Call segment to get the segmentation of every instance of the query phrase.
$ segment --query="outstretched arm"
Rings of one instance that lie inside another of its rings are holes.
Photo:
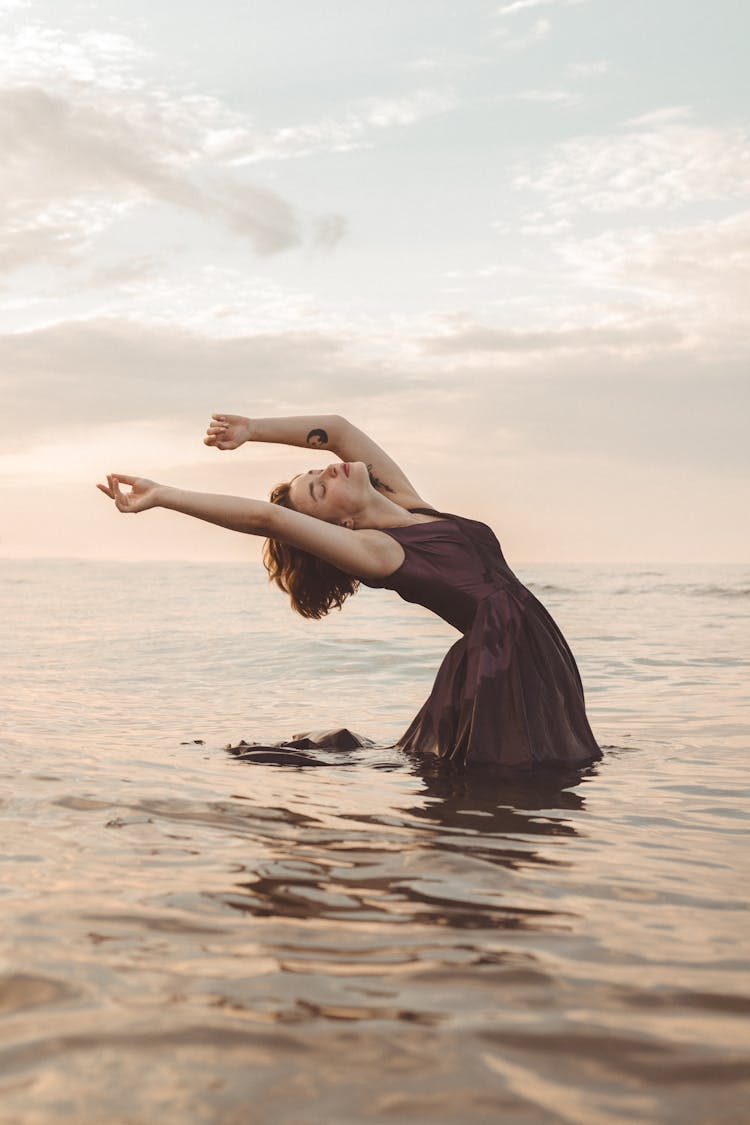
[[[219,449],[235,449],[246,441],[268,442],[331,451],[343,461],[361,461],[367,464],[373,485],[402,507],[429,506],[419,494],[396,462],[364,432],[340,415],[304,416],[257,419],[231,415],[214,414],[203,442]]]
[[[368,578],[382,578],[392,573],[403,561],[403,548],[390,536],[374,529],[351,530],[268,502],[253,499],[183,490],[138,477],[121,474],[107,474],[107,485],[97,484],[98,488],[114,502],[120,512],[136,513],[159,507],[174,511],[242,533],[275,538],[304,550],[332,564],[348,574]],[[130,489],[123,492],[121,485]]]

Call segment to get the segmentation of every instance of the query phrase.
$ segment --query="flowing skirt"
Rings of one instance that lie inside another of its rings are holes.
[[[558,626],[541,603],[524,588],[522,598],[506,587],[480,601],[471,629],[449,650],[438,672],[431,694],[397,744],[413,754],[430,754],[468,768],[530,769],[537,765],[585,766],[603,757],[586,717],[583,688],[576,662]]]

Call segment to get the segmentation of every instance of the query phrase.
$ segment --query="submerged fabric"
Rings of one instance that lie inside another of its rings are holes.
[[[537,765],[584,766],[602,757],[586,717],[583,689],[576,662],[558,626],[541,603],[509,569],[496,536],[486,524],[462,517],[423,508],[410,510],[442,517],[435,520],[387,530],[404,548],[404,563],[384,580],[362,580],[368,587],[393,589],[406,601],[418,603],[433,611],[462,633],[441,664],[430,695],[398,743],[401,748],[416,755],[433,755],[463,767],[531,768]]]

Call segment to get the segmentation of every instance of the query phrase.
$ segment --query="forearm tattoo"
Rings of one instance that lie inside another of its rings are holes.
[[[366,465],[370,481],[373,487],[377,489],[381,489],[383,491],[393,493],[395,490],[377,478],[373,472],[371,463]]]
[[[307,445],[318,448],[319,447],[328,446],[328,436],[326,431],[321,428],[314,428],[308,434],[306,440]]]

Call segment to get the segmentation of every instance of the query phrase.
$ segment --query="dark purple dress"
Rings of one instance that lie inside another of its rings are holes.
[[[542,763],[581,767],[602,757],[586,717],[582,683],[575,660],[562,634],[545,608],[509,569],[495,534],[482,522],[425,508],[410,510],[443,518],[386,530],[404,548],[405,560],[395,572],[381,580],[361,580],[368,587],[394,589],[404,600],[424,605],[462,633],[442,662],[429,697],[397,745],[417,755],[433,755],[465,767],[525,769]]]

